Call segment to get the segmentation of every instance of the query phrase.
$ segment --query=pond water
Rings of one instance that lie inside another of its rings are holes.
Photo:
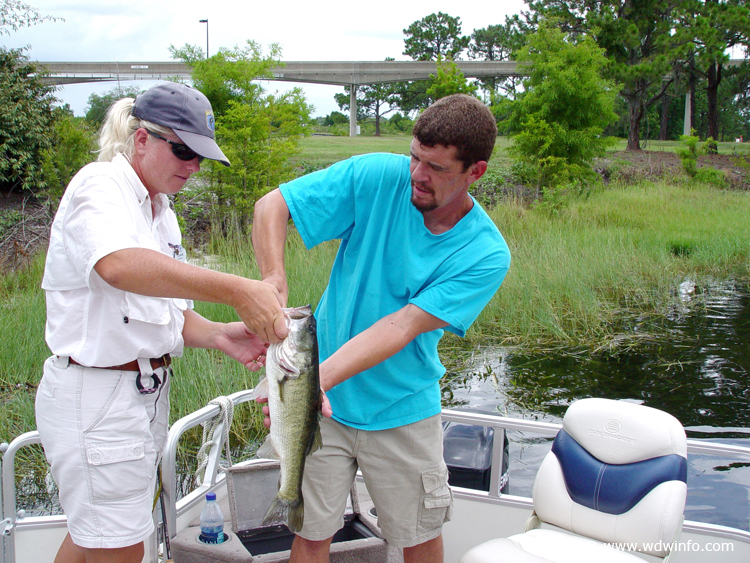
[[[444,407],[500,413],[506,416],[560,422],[567,407],[577,398],[600,397],[632,401],[669,412],[685,425],[689,438],[750,446],[750,291],[746,283],[712,284],[702,288],[688,281],[681,285],[679,302],[666,320],[669,338],[665,341],[639,345],[637,350],[627,350],[614,354],[527,355],[507,349],[479,349],[464,360],[465,367],[448,373],[443,386]],[[689,519],[750,529],[750,462],[735,459],[709,460],[704,456],[689,456],[687,515]],[[511,461],[509,493],[530,495],[535,471],[552,444],[549,439],[509,432]]]

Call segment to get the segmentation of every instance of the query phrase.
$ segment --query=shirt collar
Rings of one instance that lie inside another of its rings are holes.
[[[112,159],[112,164],[122,173],[137,199],[141,207],[147,206],[148,210],[147,214],[151,216],[151,199],[147,189],[140,179],[127,158],[122,154],[118,154]],[[154,208],[157,216],[161,216],[165,209],[169,208],[169,202],[166,194],[158,194],[154,199]]]

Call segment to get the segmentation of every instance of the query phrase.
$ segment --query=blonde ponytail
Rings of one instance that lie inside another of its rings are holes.
[[[98,161],[103,162],[111,161],[118,154],[123,154],[130,162],[135,151],[134,135],[138,128],[145,128],[163,136],[173,134],[172,130],[135,117],[130,113],[135,102],[134,98],[122,98],[110,107],[100,131],[99,140],[99,150]]]

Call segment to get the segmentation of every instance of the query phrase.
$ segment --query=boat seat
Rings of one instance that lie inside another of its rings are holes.
[[[687,445],[684,429],[677,419],[665,412],[633,403],[606,399],[590,398],[576,401],[568,409],[550,452],[542,462],[533,485],[533,511],[524,533],[488,541],[470,550],[461,558],[460,563],[602,563],[642,563],[644,559],[660,562],[667,557],[681,530],[687,491]]]

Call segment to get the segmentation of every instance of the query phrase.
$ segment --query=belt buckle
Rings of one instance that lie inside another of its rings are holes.
[[[137,358],[138,368],[138,373],[136,377],[136,386],[140,394],[145,395],[149,395],[154,393],[160,388],[162,381],[158,375],[154,371],[152,364],[152,360],[147,358]],[[144,376],[150,377],[152,381],[152,385],[148,388],[144,387],[141,378]],[[166,357],[163,357],[164,361],[163,365],[164,371],[162,376],[166,381],[168,367],[166,365]]]
[[[152,387],[146,388],[142,385],[141,378],[142,374],[139,371],[136,377],[136,386],[140,394],[146,395],[155,393],[159,388],[162,382],[156,373],[149,374],[149,376],[152,380]]]

